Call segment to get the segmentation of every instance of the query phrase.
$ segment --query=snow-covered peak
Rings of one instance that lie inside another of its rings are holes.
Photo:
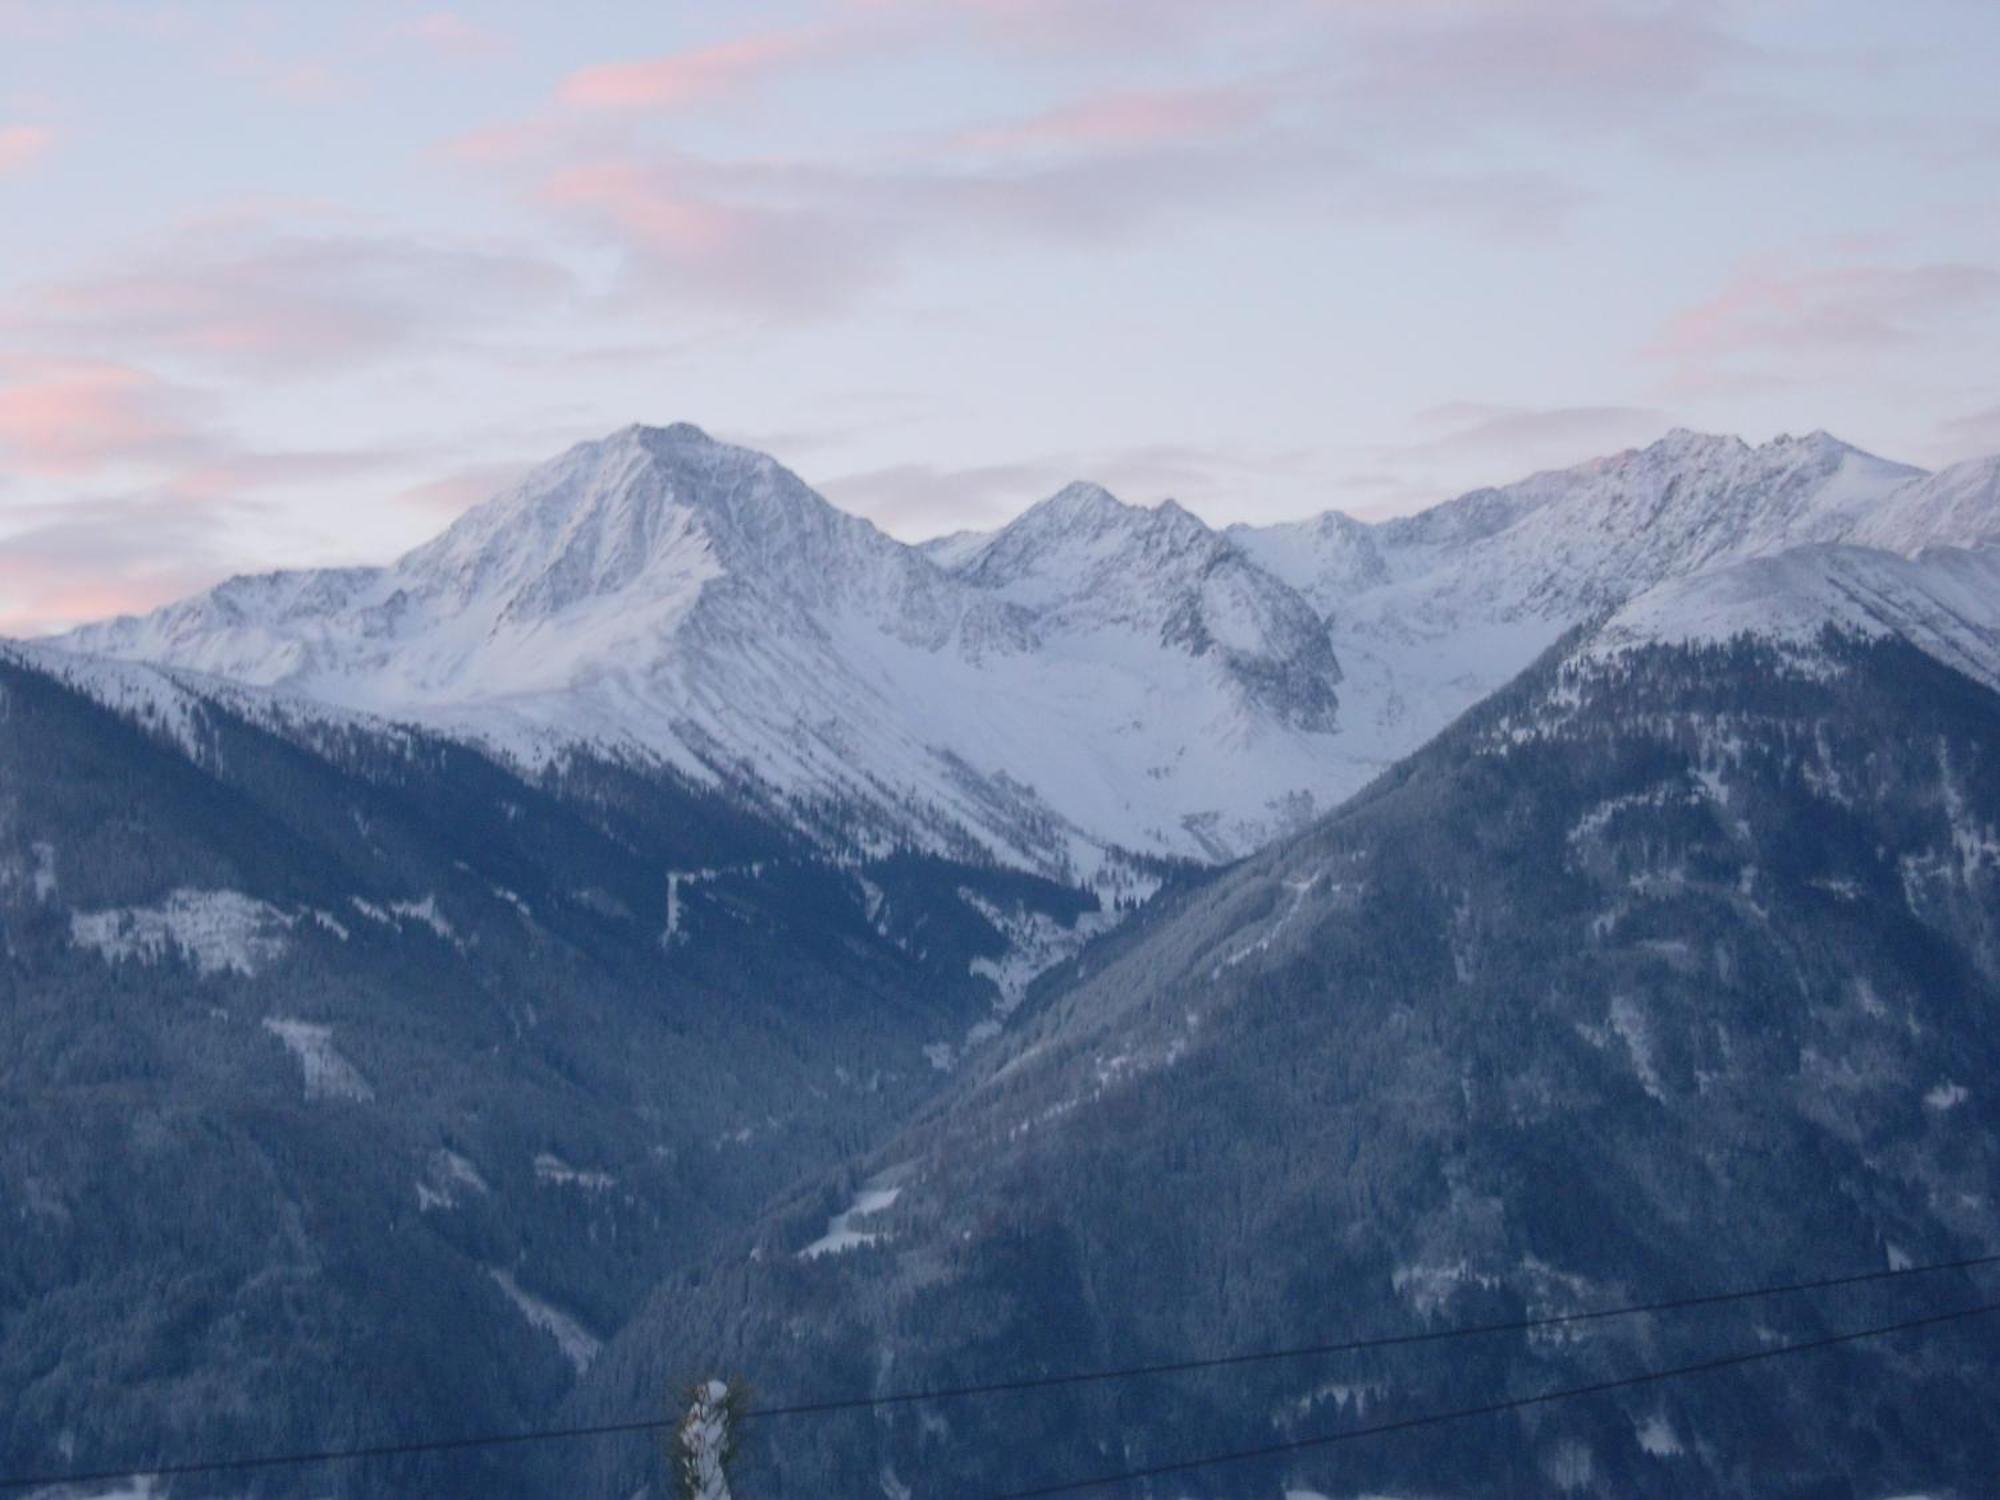
[[[1941,548],[1908,558],[1873,548],[1842,545],[1810,545],[1661,583],[1632,599],[1600,628],[1585,654],[1601,659],[1646,644],[1714,645],[1745,637],[1809,653],[1828,628],[1867,639],[1895,635],[1988,685],[2000,688],[2000,551]]]
[[[1171,499],[1149,508],[1126,504],[1098,485],[1072,484],[995,533],[955,570],[969,585],[1032,614],[1044,639],[1099,640],[1126,634],[1212,664],[1245,706],[1245,732],[1263,715],[1291,727],[1327,730],[1333,726],[1339,670],[1318,611],[1292,587],[1262,568],[1231,541]]]
[[[1458,529],[1449,537],[1426,531],[1421,516],[1392,540],[1429,543],[1432,558],[1448,567],[1440,582],[1455,594],[1550,616],[1575,616],[1613,604],[1656,582],[1742,557],[1763,555],[1804,543],[1837,540],[1852,529],[1860,517],[1922,471],[1875,457],[1821,433],[1752,446],[1737,438],[1677,429],[1651,445],[1450,503],[1502,524]]]
[[[1819,431],[1803,437],[1782,436],[1755,447],[1736,437],[1676,429],[1649,446],[1524,482],[1523,487],[1546,491],[1565,528],[1581,523],[1604,533],[1636,538],[1642,529],[1673,524],[1685,542],[1675,550],[1687,556],[1815,537],[1793,533],[1834,531],[1851,519],[1855,505],[1872,502],[1922,471],[1878,458]]]
[[[981,549],[991,539],[991,533],[967,529],[929,539],[917,544],[917,549],[938,566],[949,571],[957,569]]]
[[[866,522],[837,510],[771,457],[713,439],[685,422],[665,427],[632,426],[599,441],[582,443],[535,471],[512,490],[468,512],[441,536],[404,557],[395,568],[411,588],[462,603],[503,594],[505,618],[550,616],[584,600],[638,589],[647,593],[683,589],[720,574],[755,577],[767,584],[823,600],[843,582],[840,567],[857,551],[898,550]]]
[[[955,570],[983,587],[1036,591],[1035,580],[1053,581],[1054,588],[1076,571],[1143,552],[1158,554],[1188,547],[1203,548],[1215,539],[1215,532],[1172,501],[1151,509],[1124,503],[1100,485],[1077,481],[1033,506],[961,557]]]
[[[282,698],[419,721],[533,763],[581,747],[654,760],[770,798],[809,826],[992,854],[1046,870],[1092,870],[1115,849],[1224,859],[1358,787],[1516,673],[1569,627],[1663,585],[1799,548],[1853,540],[1904,551],[1993,542],[1997,464],[1967,465],[1930,478],[1817,433],[1761,444],[1681,430],[1646,447],[1465,495],[1409,519],[1374,526],[1335,512],[1293,525],[1216,531],[1177,504],[1130,505],[1095,484],[1071,484],[999,530],[911,548],[832,506],[774,459],[681,425],[629,428],[571,449],[389,566],[243,577],[168,609],[75,632],[67,647],[280,689]],[[1787,593],[1807,619],[1829,599],[1915,600],[1947,637],[1951,604],[1979,580],[1875,579],[1858,563],[1810,574]],[[1749,575],[1676,607],[1701,619],[1755,611],[1791,575]]]
[[[1568,623],[1615,604],[1656,582],[1742,557],[1767,554],[1796,544],[1841,540],[1888,497],[1922,476],[1922,471],[1875,457],[1820,431],[1752,446],[1740,438],[1677,428],[1648,445],[1500,486],[1474,490],[1413,515],[1370,525],[1335,512],[1288,525],[1230,529],[1232,542],[1305,595],[1329,618],[1354,617],[1405,638],[1437,635],[1468,619],[1508,622],[1532,618]]]
[[[1714,462],[1751,451],[1751,445],[1738,435],[1707,432],[1677,425],[1650,444],[1586,463],[1578,467],[1617,465],[1636,453],[1656,462],[1685,465]]]
[[[1126,504],[1101,485],[1087,481],[1073,481],[1055,494],[1032,506],[1015,524],[1041,525],[1059,527],[1088,526],[1097,527],[1118,523],[1142,508]]]
[[[1225,531],[1229,540],[1261,567],[1302,593],[1322,614],[1333,615],[1347,598],[1388,581],[1388,568],[1376,536],[1377,528],[1335,509],[1302,521],[1263,526],[1235,525]]]
[[[1959,463],[1903,486],[1860,520],[1848,538],[1856,543],[1912,555],[1933,547],[1973,548],[2000,545],[2000,455]]]
[[[999,858],[1051,871],[1094,870],[1117,849],[1197,857],[1237,855],[1326,794],[1345,768],[1326,759],[1338,670],[1318,613],[1180,506],[1128,507],[1097,487],[1074,485],[985,543],[955,572],[828,503],[774,459],[680,426],[628,428],[573,448],[385,568],[244,578],[162,612],[74,632],[69,649],[190,668],[343,708],[419,721],[534,765],[577,749],[659,761],[694,777],[736,784],[817,830],[953,850],[979,845]],[[1267,776],[1244,776],[1241,755],[1254,744]]]

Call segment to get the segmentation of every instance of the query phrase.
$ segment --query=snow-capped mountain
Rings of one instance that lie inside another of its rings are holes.
[[[247,577],[157,613],[0,650],[0,1061],[27,1110],[0,1155],[0,1280],[20,1289],[0,1356],[0,1470],[42,1473],[77,1452],[161,1454],[205,1423],[247,1452],[327,1445],[406,1420],[445,1432],[613,1422],[727,1345],[778,1388],[804,1392],[857,1348],[881,1351],[905,1385],[949,1384],[971,1340],[1006,1365],[1142,1364],[1156,1352],[1614,1304],[1652,1288],[1794,1278],[1801,1268],[1944,1260],[1996,1243],[1992,1012],[2000,986],[2000,464],[1919,475],[1818,436],[1757,447],[1692,434],[1373,525],[1342,516],[1219,533],[1171,502],[1142,508],[1078,484],[996,531],[910,548],[830,506],[775,461],[677,426],[585,443],[388,566]],[[1742,1425],[1743,1391],[1605,1403],[1490,1431],[1474,1471],[1446,1452],[1256,1474],[1256,1493],[1728,1495],[1753,1471],[1792,1493],[1973,1493],[1993,1467],[1992,1358],[1915,1351],[1820,1367],[1788,1422]],[[1266,1373],[1164,1398],[1159,1459],[1396,1404],[1434,1410],[1827,1331],[1808,1308],[1487,1347],[1481,1362]],[[1100,1467],[1107,1409],[1086,1400],[932,1420],[918,1414],[755,1455],[787,1493],[989,1493]],[[394,1470],[380,1493],[640,1494],[658,1447],[638,1436],[551,1461]],[[274,1391],[374,1368],[421,1372],[417,1406],[386,1410],[392,1378],[337,1381],[335,1402],[245,1403],[244,1369]],[[1923,1387],[1908,1422],[1886,1426],[1843,1392]],[[1227,868],[1168,882],[1133,853],[1216,860],[1264,844]],[[1391,764],[1373,792],[1284,835]],[[1234,1472],[1189,1495],[1247,1494]]]
[[[152,615],[80,629],[63,643],[76,650],[169,664],[461,733],[533,765],[578,744],[661,761],[698,779],[752,786],[773,800],[828,810],[877,841],[980,846],[1008,861],[1090,875],[1112,847],[1152,855],[1215,859],[1252,846],[1278,827],[1286,793],[1321,789],[1338,672],[1316,613],[1191,516],[1067,492],[980,550],[990,569],[960,577],[822,499],[776,461],[684,427],[630,429],[571,451],[388,567],[245,577]],[[1278,773],[1274,781],[1240,775],[1244,755]]]
[[[1974,548],[2000,544],[2000,455],[1956,464],[1896,490],[1886,501],[1860,520],[1842,539],[1863,545],[1911,555],[1933,547]]]
[[[1153,510],[1127,505],[1099,486],[1079,482],[1042,502],[962,556],[955,569],[961,579],[1036,616],[1045,632],[1077,638],[1128,632],[1179,646],[1197,656],[1213,653],[1249,702],[1286,727],[1324,731],[1334,728],[1340,673],[1322,619],[1300,595],[1254,563],[1222,536],[1170,499]]]
[[[1154,903],[1113,939],[1052,976],[1019,1025],[899,1133],[784,1200],[703,1273],[681,1276],[610,1343],[563,1412],[576,1425],[617,1422],[634,1400],[725,1347],[777,1389],[806,1391],[857,1348],[905,1390],[958,1383],[970,1348],[1014,1350],[1016,1369],[1122,1368],[1184,1350],[1271,1347],[1605,1309],[1670,1288],[1749,1286],[1977,1257],[1999,1241],[2000,1033],[2000,697],[1895,639],[1831,639],[1808,661],[1759,641],[1643,647],[1603,664],[1585,630],[1313,828]],[[1585,1319],[1545,1335],[1369,1350],[1058,1400],[953,1404],[947,1416],[880,1410],[836,1441],[759,1429],[745,1459],[773,1492],[951,1497],[1008,1493],[1106,1470],[1105,1433],[1118,1432],[1120,1468],[1168,1472],[1184,1500],[1277,1496],[1565,1496],[1572,1500],[1988,1494],[2000,1465],[2000,1415],[1986,1398],[2000,1363],[1991,1337],[1870,1340],[1685,1380],[1626,1384],[1638,1373],[1802,1345],[1984,1299],[1936,1273],[1899,1286],[1714,1305],[1690,1317]],[[1453,1425],[1450,1441],[1325,1444],[1327,1437],[1528,1392],[1580,1389],[1575,1399]],[[549,1458],[546,1483],[624,1497],[642,1486],[654,1449],[637,1439]],[[1271,1459],[1179,1472],[1188,1454],[1237,1452],[1264,1433]],[[1854,1391],[1906,1393],[1893,1420]]]
[[[1124,853],[1217,861],[1243,853],[1352,793],[1521,670],[1566,630],[1677,580],[1717,578],[1673,607],[1756,624],[1764,582],[1723,579],[1737,565],[1838,543],[1861,555],[1787,564],[1786,582],[1812,577],[1813,610],[1875,584],[1941,622],[1966,581],[1873,560],[2000,540],[2000,460],[1925,475],[1818,434],[1762,444],[1677,430],[1651,446],[1466,495],[1410,517],[1372,525],[1335,512],[1284,526],[1213,528],[1172,502],[1139,508],[1091,484],[1074,484],[998,530],[909,547],[831,505],[774,460],[681,426],[629,429],[570,451],[390,566],[245,577],[148,616],[83,628],[64,640],[69,649],[168,665],[447,731],[536,766],[577,747],[660,763],[704,783],[726,785],[818,831],[879,848],[906,841],[1090,879]]]
[[[1000,1027],[1033,971],[1111,920],[1080,893],[1020,873],[905,856],[841,864],[714,792],[596,762],[551,779],[522,774],[447,738],[326,710],[288,725],[282,697],[167,669],[0,642],[0,1221],[0,1475],[186,1451],[206,1430],[255,1452],[337,1444],[353,1432],[502,1430],[538,1426],[666,1266],[693,1262],[804,1172],[826,1170],[927,1100]],[[476,1463],[329,1486],[324,1473],[275,1477],[265,1496],[530,1496],[498,1467]],[[101,1483],[41,1492],[109,1496]]]
[[[1608,619],[1593,646],[1599,654],[1617,654],[1639,645],[1719,645],[1746,635],[1802,653],[1816,652],[1827,629],[1863,639],[1898,637],[1973,679],[2000,690],[2000,550],[1928,547],[1913,557],[1848,545],[1812,545],[1669,581],[1639,595]]]
[[[1478,490],[1410,517],[1370,525],[1335,512],[1309,521],[1261,528],[1231,527],[1227,535],[1250,557],[1309,597],[1328,615],[1334,647],[1346,670],[1344,727],[1351,753],[1392,763],[1523,669],[1564,632],[1663,581],[1808,543],[1842,540],[1862,524],[1881,520],[1903,496],[1930,482],[1921,470],[1868,455],[1821,432],[1752,446],[1738,439],[1676,430],[1649,446],[1497,488]],[[1919,535],[1937,507],[1912,505],[1905,532]]]

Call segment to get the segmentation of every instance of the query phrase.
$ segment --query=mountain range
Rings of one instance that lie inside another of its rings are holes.
[[[1129,506],[1095,485],[1073,484],[999,530],[911,548],[831,506],[778,462],[683,426],[628,429],[570,451],[389,566],[242,577],[149,615],[85,627],[57,643],[78,652],[162,665],[428,727],[534,768],[577,748],[652,763],[737,794],[813,833],[992,859],[1083,884],[1129,885],[1148,860],[1230,860],[1337,804],[1518,672],[1567,629],[1665,584],[1809,544],[1855,544],[1903,558],[1995,540],[2000,463],[1989,459],[1928,476],[1817,434],[1762,445],[1678,431],[1645,449],[1464,496],[1414,516],[1372,525],[1335,512],[1301,523],[1217,531],[1178,505]]]
[[[779,1202],[696,1273],[667,1279],[569,1399],[569,1420],[612,1422],[688,1367],[743,1368],[780,1403],[1165,1365],[1148,1377],[755,1426],[744,1470],[764,1494],[985,1495],[1166,1467],[1159,1493],[1196,1498],[1545,1495],[1661,1500],[1969,1498],[1990,1492],[2000,1430],[1984,1392],[2000,1365],[1991,1327],[1977,1322],[1542,1405],[1534,1398],[1992,1302],[1990,1270],[1518,1332],[1522,1320],[2000,1253],[2000,1099],[2000,696],[1895,638],[1824,635],[1806,652],[1754,640],[1634,647],[1574,636],[1328,819],[1171,896],[1052,976],[1008,1032],[901,1131]],[[1173,1373],[1186,1360],[1496,1325],[1486,1336]],[[640,1493],[649,1458],[637,1444],[604,1443],[573,1457],[593,1495]],[[1328,1438],[1513,1399],[1525,1408],[1336,1447]],[[809,1253],[837,1216],[851,1249]]]
[[[1570,1311],[1668,1294],[2000,1252],[1994,1076],[2000,1040],[2000,459],[1925,474],[1816,434],[1761,444],[1676,431],[1649,447],[1460,497],[1411,517],[1215,529],[1173,502],[1142,508],[1076,483],[996,531],[907,546],[833,507],[775,461],[679,425],[583,443],[389,565],[244,577],[162,610],[0,650],[0,1474],[35,1473],[647,1417],[695,1375],[744,1372],[762,1398],[811,1400]],[[1098,1388],[1055,1403],[920,1406],[755,1434],[754,1492],[940,1500],[1299,1438],[1887,1320],[1981,1291],[1966,1277],[1429,1352]],[[1178,1496],[1976,1496],[2000,1465],[1991,1340],[1969,1331],[1491,1421],[1437,1445],[1406,1440],[1182,1475]],[[502,1449],[176,1483],[195,1496],[662,1496],[653,1444],[635,1437],[529,1457]]]

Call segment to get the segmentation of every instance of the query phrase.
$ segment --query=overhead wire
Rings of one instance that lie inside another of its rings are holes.
[[[2000,1253],[1572,1312],[1142,1364],[786,1404],[749,1410],[744,1421],[836,1413],[1178,1374],[1569,1326],[1598,1320],[1665,1313],[2000,1265]],[[269,1453],[0,1477],[0,1491],[120,1481],[138,1475],[166,1479],[343,1462],[377,1460],[662,1432],[677,1424],[677,1415],[653,1418]],[[1573,1397],[1891,1334],[2000,1310],[1998,1303],[1578,1388],[1198,1460],[1125,1475],[1104,1476],[1053,1488],[1018,1492],[990,1500],[1020,1500],[1286,1452]]]

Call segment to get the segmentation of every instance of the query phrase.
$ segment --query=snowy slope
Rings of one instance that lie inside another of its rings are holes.
[[[1866,638],[1900,637],[1974,679],[2000,690],[2000,549],[1927,548],[1914,557],[1846,545],[1814,545],[1664,583],[1638,596],[1608,620],[1592,642],[1591,653],[1602,657],[1642,644],[1721,644],[1744,634],[1809,653],[1827,628]]]
[[[1874,457],[1821,433],[1751,446],[1738,439],[1678,430],[1647,447],[1456,498],[1420,514],[1372,525],[1333,512],[1305,523],[1229,530],[1229,537],[1253,559],[1297,588],[1325,612],[1346,675],[1344,724],[1350,753],[1386,765],[1412,749],[1525,667],[1564,632],[1660,582],[1808,543],[1836,541],[1884,513],[1894,498],[1928,482],[1922,471]]]
[[[1243,853],[1350,795],[1512,677],[1567,630],[1667,584],[1814,547],[1861,543],[1885,556],[2000,539],[2000,461],[1924,475],[1816,433],[1763,445],[1677,430],[1651,446],[1463,496],[1411,517],[1371,525],[1335,512],[1284,526],[1214,530],[1177,505],[1129,506],[1094,485],[1074,484],[999,530],[909,547],[834,508],[774,460],[682,427],[635,427],[577,447],[390,566],[245,577],[151,615],[84,628],[63,644],[104,657],[154,662],[357,712],[418,722],[478,741],[532,767],[579,746],[668,765],[843,840],[982,851],[1009,863],[1091,879],[1118,851],[1216,861]],[[1864,613],[1871,588],[1935,630],[1977,659],[1976,579],[1820,559],[1796,563],[1816,602]],[[1756,615],[1758,584],[1737,574],[1684,607]],[[105,675],[118,692],[183,690]]]
[[[1216,656],[1222,669],[1239,685],[1246,705],[1262,709],[1281,726],[1328,731],[1334,726],[1339,669],[1318,613],[1297,592],[1249,560],[1238,548],[1171,500],[1151,510],[1127,505],[1096,485],[1074,484],[1034,507],[960,560],[956,571],[966,582],[1037,615],[1045,638],[1100,639],[1108,634],[1133,634]]]
[[[575,449],[387,568],[243,578],[154,614],[75,631],[63,644],[102,656],[163,662],[467,735],[531,765],[579,743],[663,762],[707,780],[754,780],[775,798],[839,807],[880,841],[975,842],[1010,862],[1091,872],[1107,848],[1212,859],[1253,847],[1298,810],[1286,794],[1320,781],[1338,671],[1315,612],[1188,516],[1141,512],[1148,533],[1098,575],[1151,566],[1172,589],[1127,576],[1125,606],[1080,612],[1027,586],[961,578],[826,502],[773,460],[681,427],[630,429]],[[1273,778],[1242,775],[1246,753]]]
[[[1856,543],[1911,555],[1928,547],[1970,548],[2000,544],[2000,457],[1988,457],[1954,465],[1901,488],[1857,524],[1843,539]]]

